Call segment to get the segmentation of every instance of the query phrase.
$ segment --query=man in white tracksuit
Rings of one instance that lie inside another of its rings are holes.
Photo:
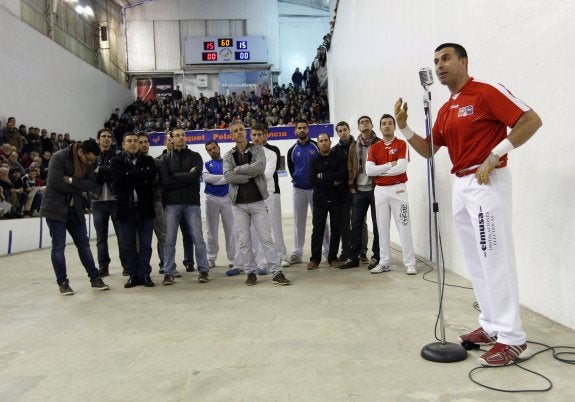
[[[229,186],[226,182],[223,175],[223,160],[220,155],[220,148],[217,142],[213,140],[205,144],[206,151],[212,159],[204,163],[202,177],[205,184],[206,204],[207,242],[207,252],[208,264],[210,268],[215,267],[215,263],[219,251],[218,232],[220,215],[224,231],[226,246],[226,255],[231,265],[233,265],[236,257],[236,241],[234,231],[234,222],[231,202],[228,195],[229,191]]]

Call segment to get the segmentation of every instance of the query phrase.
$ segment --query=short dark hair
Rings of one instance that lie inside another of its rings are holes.
[[[14,167],[9,169],[9,174],[11,175],[16,172],[21,173],[20,169],[18,167]]]
[[[257,123],[251,127],[251,130],[263,131],[264,133],[268,133],[269,131],[268,126],[265,124],[261,123]]]
[[[89,139],[83,141],[79,143],[79,148],[83,150],[84,153],[91,153],[97,156],[100,154],[100,148],[98,144],[95,140],[91,139]]]
[[[388,114],[383,114],[381,118],[380,119],[380,126],[382,121],[382,120],[387,118],[391,118],[393,120],[394,126],[396,126],[396,122],[394,117],[392,115]]]
[[[167,134],[171,137],[173,136],[173,132],[179,130],[183,131],[185,135],[185,131],[184,129],[180,127],[177,127],[167,132]]]
[[[373,124],[372,120],[369,116],[365,115],[363,115],[359,117],[357,122],[359,126],[360,119],[361,120],[365,118],[369,120],[371,124]]]
[[[214,140],[210,140],[212,141],[209,141],[205,143],[205,145],[206,149],[208,145],[213,144],[215,144],[219,149],[219,144]]]
[[[308,126],[309,126],[308,122],[307,120],[302,118],[297,118],[295,122],[295,123],[297,127],[297,124],[301,123],[305,123],[307,127]]]
[[[440,45],[435,49],[435,53],[445,48],[449,48],[449,47],[453,48],[455,52],[458,56],[460,58],[468,58],[468,56],[465,48],[462,46],[458,44],[454,43],[444,43]]]
[[[137,136],[139,135],[135,132],[131,131],[124,133],[122,137],[122,142],[126,137],[131,136]]]
[[[344,121],[341,121],[336,124],[336,132],[338,127],[343,126],[347,127],[349,131],[350,128],[348,123]]]
[[[138,131],[137,134],[138,137],[144,137],[148,138],[148,133],[144,131]]]
[[[109,129],[105,128],[101,128],[103,129],[98,130],[97,135],[97,139],[99,140],[101,135],[103,132],[107,132],[112,135],[112,134]]]

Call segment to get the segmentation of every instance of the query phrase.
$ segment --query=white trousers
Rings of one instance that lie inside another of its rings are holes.
[[[305,238],[306,227],[308,210],[308,206],[312,208],[313,196],[313,189],[306,190],[293,187],[293,202],[294,224],[294,245],[292,254],[302,257]],[[323,238],[322,251],[323,255],[327,258],[329,249],[330,231],[329,226],[327,223],[326,225]]]
[[[416,263],[411,232],[411,222],[409,214],[408,196],[406,184],[401,183],[388,186],[376,186],[374,190],[374,195],[376,210],[376,217],[378,232],[379,232],[380,264],[390,265],[391,261],[390,246],[390,225],[392,216],[399,234],[403,257],[403,262],[405,266],[415,266]]]
[[[281,194],[274,194],[276,193],[268,195],[270,196],[264,201],[267,209],[271,227],[272,235],[280,260],[287,260],[287,252],[283,235],[281,201]],[[252,250],[253,250],[258,268],[267,266],[267,262],[265,259],[265,255],[256,232],[252,225]]]
[[[455,179],[453,190],[453,216],[455,225],[459,235],[464,257],[470,274],[476,298],[480,308],[479,323],[490,336],[498,335],[498,342],[509,345],[519,345],[524,343],[526,339],[520,316],[517,277],[512,231],[512,185],[511,174],[507,168],[493,170],[490,176],[490,182],[486,185],[479,185],[473,174]]]
[[[216,261],[219,250],[219,242],[218,240],[220,215],[224,231],[226,247],[226,255],[229,261],[233,263],[236,257],[236,239],[234,225],[234,218],[232,210],[232,205],[231,201],[227,195],[222,197],[215,196],[210,194],[206,194],[206,213],[207,235],[207,259]]]
[[[272,238],[271,231],[271,227],[264,201],[260,201],[252,203],[233,205],[233,212],[239,248],[238,256],[236,263],[241,266],[246,274],[255,272],[257,268],[252,247],[252,241],[251,228],[253,227],[256,232],[264,252],[265,258],[273,275],[281,270],[277,250]]]

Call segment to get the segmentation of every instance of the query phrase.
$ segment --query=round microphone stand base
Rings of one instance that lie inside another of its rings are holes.
[[[423,347],[421,351],[421,357],[429,361],[443,363],[449,363],[461,361],[467,359],[467,352],[461,345],[447,342],[434,342]]]

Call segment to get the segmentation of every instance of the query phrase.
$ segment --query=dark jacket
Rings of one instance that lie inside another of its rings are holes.
[[[338,154],[341,161],[346,165],[345,184],[345,190],[349,191],[348,181],[349,175],[349,171],[347,167],[349,156],[349,150],[353,143],[355,144],[355,139],[351,135],[348,143],[344,143],[341,139],[332,149],[332,153]]]
[[[94,167],[91,165],[86,168],[86,172],[83,178],[73,177],[72,185],[64,181],[64,176],[72,177],[74,172],[74,158],[72,152],[73,146],[59,151],[54,154],[51,159],[48,168],[48,173],[45,192],[42,201],[40,212],[41,216],[50,219],[62,221],[66,221],[68,208],[72,201],[76,213],[81,222],[85,222],[82,193],[94,192],[98,189],[94,173]]]
[[[344,200],[343,193],[344,195],[345,180],[347,167],[345,163],[341,160],[339,154],[332,151],[326,156],[319,154],[315,158],[311,160],[309,168],[309,180],[314,189],[313,194],[313,206],[322,207],[329,203],[336,205],[341,205]]]
[[[111,164],[114,157],[118,154],[114,148],[112,148],[106,151],[102,151],[98,157],[95,170],[96,180],[99,186],[98,195],[100,195],[103,186],[108,184],[113,196],[114,192],[112,186],[111,186],[114,179],[111,170]]]
[[[162,195],[162,201],[164,205],[175,204],[183,204],[200,205],[200,179],[203,169],[203,161],[199,153],[186,149],[169,151],[161,157],[158,165]],[[192,168],[195,168],[192,172]]]
[[[129,216],[129,211],[133,208],[137,208],[141,216],[145,219],[151,219],[155,218],[153,183],[157,175],[157,169],[154,159],[150,156],[144,155],[139,152],[133,156],[127,153],[123,152],[113,158],[109,169],[113,178],[112,187],[116,195],[117,207],[117,217],[120,222]],[[138,199],[135,201],[134,191]]]

